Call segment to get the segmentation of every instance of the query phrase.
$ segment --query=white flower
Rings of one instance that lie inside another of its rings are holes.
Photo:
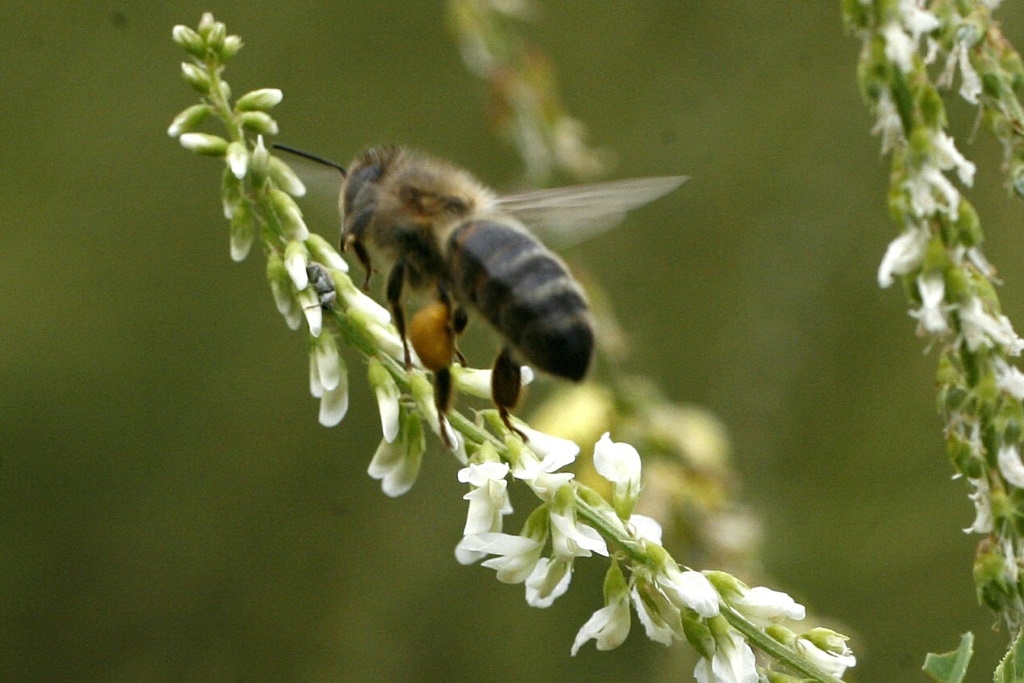
[[[710,582],[702,573],[692,570],[681,571],[671,561],[655,577],[655,583],[673,602],[677,607],[694,609],[700,616],[707,618],[719,614],[720,608],[720,598],[718,593]]]
[[[400,408],[400,391],[394,379],[378,359],[374,357],[369,360],[368,369],[368,379],[377,399],[384,440],[390,443],[395,439],[399,430]]]
[[[645,582],[637,582],[630,591],[633,605],[649,639],[667,646],[672,644],[676,634],[673,624],[681,626],[679,609],[674,605],[655,587]]]
[[[628,443],[620,442],[613,443],[607,431],[600,439],[595,446],[593,458],[595,468],[600,475],[614,484],[626,486],[634,497],[639,491],[642,464],[640,457],[636,449]]]
[[[552,559],[541,557],[526,581],[526,601],[531,606],[541,608],[549,607],[559,597],[566,592],[571,581],[572,569],[572,558],[564,559],[558,558]]]
[[[347,413],[349,402],[347,372],[343,372],[338,387],[333,390],[325,390],[320,398],[320,407],[318,417],[319,423],[326,427],[331,427],[340,423]]]
[[[841,677],[845,674],[846,669],[855,666],[857,660],[850,649],[846,644],[846,638],[827,629],[818,628],[811,630],[797,638],[794,642],[794,649],[803,656],[834,676]]]
[[[278,257],[272,254],[268,259],[268,279],[277,310],[285,317],[288,327],[295,331],[301,325],[302,317],[302,311],[291,288],[287,274],[283,267],[283,261]]]
[[[903,26],[892,20],[881,29],[881,33],[885,40],[885,53],[887,58],[894,63],[905,73],[909,72],[913,66],[913,58],[916,48],[914,39],[904,31]]]
[[[417,479],[425,446],[418,422],[413,419],[407,419],[405,429],[400,438],[393,442],[382,440],[368,467],[368,475],[381,482],[382,491],[390,497],[397,497],[409,491]]]
[[[702,658],[697,664],[694,674],[698,683],[757,683],[759,678],[756,668],[754,653],[743,637],[738,633],[730,629],[724,633],[715,634],[717,648],[711,660]]]
[[[598,532],[588,525],[578,522],[573,498],[574,494],[571,487],[563,486],[550,506],[550,520],[553,555],[558,558],[590,557],[593,551],[603,556],[608,556],[607,545]]]
[[[579,631],[572,646],[571,655],[575,657],[581,646],[590,640],[595,640],[595,645],[598,650],[609,650],[617,648],[624,642],[629,633],[631,623],[629,595],[625,592],[613,598],[611,602],[595,612]]]
[[[773,590],[766,587],[756,587],[745,590],[741,595],[730,600],[732,606],[757,625],[763,627],[788,619],[800,621],[806,617],[806,609],[786,593]]]
[[[361,312],[380,325],[387,326],[391,324],[391,314],[382,306],[355,286],[348,278],[336,278],[335,283],[336,290],[347,309]]]
[[[994,523],[991,506],[991,501],[989,485],[986,478],[967,479],[975,488],[974,492],[970,494],[969,498],[975,506],[976,515],[974,521],[970,527],[963,529],[964,533],[973,533],[987,534],[992,532],[994,528]]]
[[[1002,445],[999,450],[997,458],[999,469],[1006,481],[1018,488],[1024,488],[1024,462],[1021,461],[1021,457],[1018,449],[1016,445]]]
[[[905,140],[903,124],[889,90],[885,89],[881,92],[876,107],[877,121],[871,132],[880,135],[882,143],[881,154],[886,154]]]
[[[248,153],[244,144],[240,142],[236,141],[229,144],[226,151],[226,161],[232,174],[238,179],[244,179],[247,173],[248,161]]]
[[[933,147],[935,154],[935,162],[941,170],[950,170],[955,168],[960,181],[965,185],[971,186],[976,168],[974,164],[966,159],[956,148],[953,138],[941,130],[935,133],[933,137]]]
[[[496,578],[503,583],[514,584],[523,582],[532,574],[541,558],[545,537],[538,539],[526,536],[487,532],[463,538],[456,550],[456,555],[461,564],[470,564],[483,555],[496,555],[482,562],[482,566],[496,570]]]
[[[579,447],[574,442],[542,433],[520,424],[520,427],[528,437],[528,447],[521,449],[512,471],[514,477],[527,483],[542,500],[551,500],[559,489],[575,477],[572,473],[563,473],[558,470],[574,461],[579,452]]]
[[[307,272],[307,268],[309,253],[301,242],[293,241],[286,247],[284,264],[287,272],[297,290],[305,290],[309,284],[309,277]]]
[[[960,194],[950,180],[943,175],[942,170],[937,166],[930,163],[925,163],[904,183],[910,198],[910,203],[915,215],[920,218],[931,216],[941,210],[945,211],[951,219],[956,219],[959,205]],[[936,199],[934,191],[938,191],[945,200],[944,206],[940,206]]]
[[[930,237],[928,230],[920,227],[911,227],[890,243],[879,267],[878,278],[879,285],[884,288],[889,287],[892,283],[895,275],[904,275],[919,267],[923,261],[926,250]]]
[[[1024,374],[1017,368],[1008,364],[1006,361],[998,357],[993,357],[993,363],[995,374],[997,387],[1001,390],[1020,400],[1024,400]]]
[[[322,331],[323,319],[323,311],[317,293],[311,289],[305,289],[296,293],[295,297],[302,313],[305,315],[310,334],[314,337],[318,337]]]
[[[343,371],[338,348],[333,336],[329,334],[324,334],[314,340],[310,355],[310,391],[316,397],[321,397],[323,391],[332,391],[339,385]]]
[[[454,381],[460,393],[464,393],[481,398],[490,399],[492,395],[491,383],[493,374],[491,369],[484,369],[468,368],[456,365],[451,368]],[[532,382],[534,375],[533,371],[527,366],[521,366],[521,385],[525,386]]]
[[[236,262],[244,261],[247,257],[251,249],[255,236],[251,221],[251,216],[246,212],[244,219],[240,218],[237,221],[233,220],[230,227],[229,250],[231,259]],[[229,220],[234,216],[228,216]]]
[[[985,312],[981,300],[977,297],[972,297],[967,303],[960,306],[961,331],[967,347],[970,351],[976,351],[980,346],[991,347],[998,345],[1004,347],[1007,353],[1018,356],[1024,348],[1024,341],[1015,333],[1009,320],[1005,315],[992,316]]]
[[[939,20],[933,13],[923,9],[916,0],[900,0],[899,9],[903,22],[916,45],[920,37],[935,30],[941,25]]]
[[[469,502],[466,522],[464,528],[464,536],[468,537],[489,532],[500,532],[502,528],[502,517],[513,512],[507,491],[507,477],[509,470],[507,463],[488,461],[481,463],[472,463],[458,472],[458,480],[463,483],[469,483],[472,488],[463,498]],[[483,557],[483,552],[470,553],[465,545],[460,544],[456,552],[461,561],[471,562]]]
[[[1002,284],[996,277],[996,268],[988,261],[979,247],[971,247],[963,252],[966,257],[979,271],[984,277],[998,284]],[[960,254],[957,254],[958,259]]]
[[[349,405],[347,368],[340,356],[332,336],[328,334],[318,339],[311,350],[309,368],[310,394],[321,399],[319,420],[322,425],[330,427],[339,424],[346,414]]]
[[[926,274],[919,275],[917,279],[918,288],[922,299],[922,305],[920,309],[911,312],[911,316],[919,320],[920,328],[931,334],[942,334],[949,331],[949,327],[945,315],[946,306],[944,305],[945,289],[945,281],[943,273],[939,271],[933,271]]]
[[[959,93],[965,100],[974,105],[978,105],[978,98],[982,91],[982,87],[981,78],[970,62],[967,45],[961,42],[955,50],[961,71],[962,81]]]
[[[638,514],[634,514],[629,517],[628,523],[635,537],[651,541],[662,546],[662,538],[663,530],[661,524],[656,520],[648,516]]]

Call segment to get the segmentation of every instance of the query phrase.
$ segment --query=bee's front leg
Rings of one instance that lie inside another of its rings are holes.
[[[370,257],[361,239],[355,233],[347,233],[342,241],[342,251],[345,252],[351,247],[359,261],[364,268],[365,275],[362,287],[363,291],[368,291],[370,279],[372,274],[372,267]]]
[[[401,296],[405,278],[405,262],[400,258],[395,263],[389,275],[386,290],[386,296],[393,315],[396,328],[402,341],[404,353],[404,363],[407,370],[411,367],[411,356],[406,331],[404,312],[401,301]]]

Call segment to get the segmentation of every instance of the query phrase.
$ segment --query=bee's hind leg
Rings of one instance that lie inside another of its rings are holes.
[[[517,405],[521,392],[521,369],[512,356],[512,349],[506,345],[501,350],[494,363],[492,371],[492,398],[498,409],[500,417],[509,430],[521,437],[524,441],[528,440],[527,435],[512,424],[510,411]]]
[[[453,449],[453,444],[449,435],[450,425],[446,424],[448,420],[447,415],[452,403],[453,392],[451,370],[447,367],[435,371],[434,383],[435,403],[438,415],[439,429],[445,448]]]

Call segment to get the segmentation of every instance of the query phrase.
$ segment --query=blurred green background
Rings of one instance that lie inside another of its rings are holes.
[[[453,561],[466,511],[454,461],[433,443],[414,491],[391,501],[364,472],[380,437],[374,402],[352,357],[352,410],[340,428],[323,429],[308,390],[305,342],[285,327],[270,298],[260,257],[232,264],[218,194],[219,166],[185,152],[164,133],[173,115],[196,100],[178,72],[184,54],[170,39],[171,28],[210,10],[247,44],[226,74],[237,94],[256,87],[282,87],[281,139],[343,161],[368,144],[392,140],[447,155],[499,188],[516,182],[522,169],[516,153],[495,138],[483,115],[484,86],[464,70],[438,2],[364,3],[1,3],[2,145],[0,296],[0,677],[9,680],[691,680],[692,663],[644,639],[639,623],[621,650],[568,657],[573,636],[600,601],[603,562],[580,562],[572,590],[546,611],[526,607],[522,587],[498,584],[491,571]],[[635,345],[629,368],[656,377],[673,400],[705,405],[721,416],[730,430],[746,501],[765,521],[764,568],[771,581],[853,635],[859,681],[917,680],[925,651],[950,649],[968,628],[979,636],[973,681],[988,680],[1007,639],[973,597],[971,508],[964,483],[951,481],[933,396],[934,357],[925,356],[899,290],[879,291],[874,273],[893,232],[885,213],[886,167],[853,78],[860,42],[844,34],[837,2],[544,2],[542,19],[528,30],[558,66],[566,105],[619,160],[614,176],[687,173],[684,189],[633,215],[626,225],[577,249],[574,257],[604,283]],[[970,197],[981,213],[990,257],[1001,268],[1004,309],[1024,327],[1024,204],[1008,198],[999,178],[999,149],[983,132],[970,144],[971,110],[953,102],[954,134],[980,170]],[[328,190],[304,201],[312,228],[335,240],[336,218]],[[1024,10],[1010,4],[998,13],[1011,40],[1024,46]]]

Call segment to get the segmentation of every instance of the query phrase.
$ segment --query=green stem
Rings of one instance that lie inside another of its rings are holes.
[[[762,629],[751,622],[727,603],[723,601],[721,605],[721,615],[754,646],[777,661],[782,663],[803,675],[808,677],[820,683],[844,683],[841,679],[837,678],[806,659],[798,655],[795,651],[779,642],[770,636]]]

